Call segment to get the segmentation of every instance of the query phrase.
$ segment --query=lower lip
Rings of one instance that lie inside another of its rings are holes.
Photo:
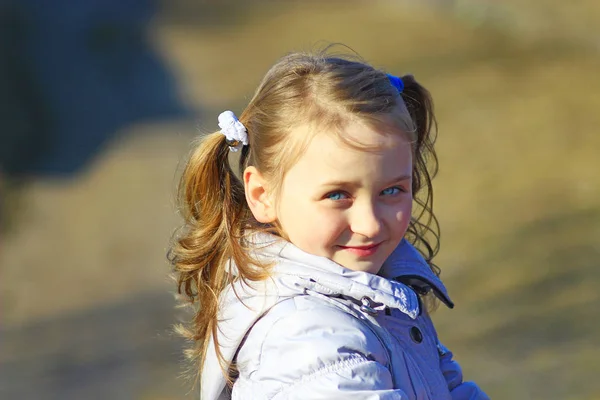
[[[347,251],[357,256],[362,257],[367,257],[373,255],[378,250],[379,246],[379,244],[374,246],[366,248],[348,247],[340,246],[342,249]]]

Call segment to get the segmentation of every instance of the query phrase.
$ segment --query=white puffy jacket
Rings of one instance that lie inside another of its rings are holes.
[[[463,382],[460,367],[452,358],[452,354],[439,343],[436,332],[415,291],[432,290],[447,306],[453,306],[442,283],[431,271],[424,259],[407,241],[403,241],[386,262],[378,275],[346,269],[325,258],[308,254],[289,243],[264,235],[261,240],[271,243],[260,252],[260,256],[275,262],[272,278],[262,282],[255,282],[248,286],[239,282],[222,292],[218,342],[226,362],[235,362],[239,373],[231,390],[226,386],[212,341],[209,347],[201,379],[201,400],[333,399],[358,400],[474,400],[489,399],[474,383]]]

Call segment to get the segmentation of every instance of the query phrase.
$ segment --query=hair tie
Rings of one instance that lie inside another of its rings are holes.
[[[218,124],[222,133],[226,138],[226,142],[232,152],[236,152],[241,149],[244,145],[248,145],[248,135],[245,126],[240,122],[232,111],[228,110],[221,113],[218,118],[219,123]]]
[[[390,74],[387,74],[387,76],[391,84],[397,89],[399,93],[403,93],[402,92],[404,88],[404,84],[401,78]]]

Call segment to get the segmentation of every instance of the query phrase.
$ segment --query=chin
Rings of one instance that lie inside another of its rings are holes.
[[[378,273],[382,266],[382,262],[374,262],[362,261],[356,262],[349,262],[340,264],[348,269],[356,271],[368,272],[374,274]]]

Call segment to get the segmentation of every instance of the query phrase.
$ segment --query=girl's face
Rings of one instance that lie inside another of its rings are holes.
[[[276,217],[291,242],[305,252],[325,257],[349,269],[377,274],[386,259],[402,240],[410,222],[412,203],[412,157],[411,146],[403,135],[382,133],[359,123],[350,123],[343,133],[346,137],[363,145],[377,147],[376,151],[355,149],[329,134],[317,134],[299,160],[286,174],[276,204]],[[309,127],[300,127],[293,134],[307,135]]]

